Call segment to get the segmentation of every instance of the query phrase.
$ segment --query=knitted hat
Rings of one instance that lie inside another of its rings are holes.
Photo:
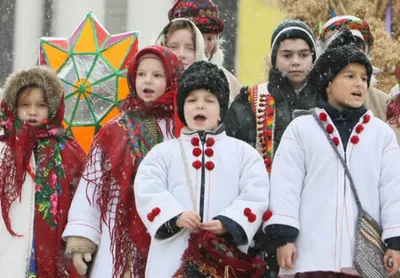
[[[346,27],[341,29],[335,39],[329,44],[327,48],[317,59],[308,75],[308,83],[314,87],[323,99],[327,100],[326,89],[329,84],[343,68],[352,63],[357,63],[366,67],[368,79],[367,78],[368,88],[370,83],[373,70],[371,63],[365,54],[356,46],[356,42],[350,30]]]
[[[9,75],[5,82],[3,89],[3,97],[9,108],[16,114],[17,106],[18,94],[25,88],[29,86],[37,86],[42,87],[45,93],[45,97],[49,107],[49,114],[54,115],[58,109],[63,95],[63,86],[55,71],[46,66],[37,66],[29,69],[16,72]]]
[[[222,20],[218,17],[218,9],[216,5],[210,0],[176,0],[176,1],[172,8],[169,10],[168,15],[170,21],[176,18],[190,18],[194,22],[201,32],[206,34],[211,33],[217,34],[222,33],[224,28],[224,24]]]
[[[166,48],[162,46],[148,46],[139,51],[131,62],[128,67],[128,84],[132,93],[136,93],[136,85],[135,85],[137,69],[140,61],[144,56],[153,55],[157,57],[161,61],[164,66],[167,78],[167,82],[166,86],[167,90],[173,83],[178,81],[175,80],[182,70],[182,65],[176,55]]]
[[[200,89],[207,89],[217,97],[220,107],[220,113],[221,121],[223,121],[228,109],[229,101],[229,85],[226,77],[223,71],[217,66],[210,62],[204,61],[196,61],[189,68],[185,70],[179,79],[178,86],[177,107],[179,119],[186,125],[186,121],[184,115],[184,104],[187,97],[193,90]]]
[[[276,61],[278,50],[282,41],[286,39],[302,39],[307,42],[313,55],[313,63],[316,58],[316,47],[314,35],[312,31],[307,24],[301,21],[297,20],[285,20],[275,29],[272,35],[271,42],[271,63],[274,68],[276,65]]]
[[[328,21],[323,25],[322,30],[319,37],[322,42],[323,42],[326,47],[334,37],[333,35],[344,26],[347,26],[351,31],[354,36],[358,37],[364,41],[366,45],[365,53],[368,54],[370,49],[373,45],[374,39],[369,26],[368,23],[355,16],[346,15],[344,16],[337,16],[333,18]]]

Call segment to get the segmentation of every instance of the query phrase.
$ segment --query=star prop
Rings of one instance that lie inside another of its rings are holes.
[[[127,65],[138,51],[138,32],[130,32],[112,35],[107,31],[95,17],[93,13],[89,13],[72,34],[69,38],[44,37],[40,39],[40,64],[49,66],[56,71],[64,86],[65,109],[64,124],[67,130],[74,136],[87,153],[94,137],[100,127],[119,114],[118,105],[129,93],[127,81]]]

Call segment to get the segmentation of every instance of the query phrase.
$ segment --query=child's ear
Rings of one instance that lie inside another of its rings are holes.
[[[330,90],[331,82],[329,82],[328,86],[326,88],[326,93],[329,94],[331,89]]]

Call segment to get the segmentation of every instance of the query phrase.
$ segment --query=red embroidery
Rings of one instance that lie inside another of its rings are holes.
[[[265,222],[269,220],[272,216],[272,214],[273,216],[272,211],[269,211],[269,210],[265,212],[263,216],[263,221]]]
[[[209,147],[213,146],[215,143],[215,142],[214,138],[208,138],[206,141],[206,146]]]
[[[251,215],[252,212],[250,208],[245,208],[244,211],[244,215],[248,217],[250,215]]]
[[[153,222],[155,217],[152,213],[148,213],[147,215],[147,219],[151,222]]]
[[[357,135],[355,135],[351,137],[351,143],[356,144],[358,143],[360,139],[359,138]]]
[[[215,164],[211,161],[207,161],[205,165],[208,170],[211,171],[215,168]]]
[[[199,138],[195,137],[194,136],[191,140],[191,144],[194,146],[199,146],[199,142],[200,142]]]
[[[371,118],[369,114],[367,114],[363,116],[363,123],[368,123],[369,122]]]
[[[255,222],[257,217],[256,216],[254,213],[251,213],[248,217],[248,221],[251,223]]]
[[[207,148],[205,151],[206,156],[211,157],[214,155],[214,150],[210,148]]]
[[[200,148],[194,148],[192,152],[192,154],[196,157],[200,156],[202,152]]]
[[[326,121],[327,119],[327,114],[322,112],[322,113],[319,114],[319,119],[322,121]]]
[[[197,160],[193,162],[192,165],[194,168],[198,170],[199,169],[202,167],[202,162],[198,160]]]
[[[333,141],[336,146],[338,146],[340,142],[338,137],[335,137],[331,139],[333,140]]]
[[[334,127],[330,124],[329,123],[326,127],[327,132],[330,134],[334,132]]]
[[[356,132],[359,134],[360,133],[364,130],[364,127],[362,125],[358,125],[356,128]]]
[[[158,216],[160,214],[161,210],[159,207],[155,207],[157,208],[153,208],[152,212],[151,212],[154,216]]]

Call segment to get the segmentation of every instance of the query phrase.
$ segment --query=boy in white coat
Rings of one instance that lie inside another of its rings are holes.
[[[272,165],[270,205],[273,215],[266,224],[265,231],[274,239],[278,246],[278,262],[281,268],[280,275],[287,277],[346,277],[359,276],[354,264],[356,225],[358,211],[349,181],[337,154],[329,143],[327,133],[345,161],[353,178],[356,190],[363,207],[383,228],[382,238],[389,247],[382,262],[390,275],[396,274],[400,267],[400,151],[393,131],[385,123],[374,116],[371,111],[365,109],[363,105],[372,75],[372,67],[367,57],[356,47],[354,39],[348,29],[343,29],[338,37],[317,60],[308,77],[308,81],[316,86],[317,91],[322,99],[315,111],[319,122],[311,114],[296,118],[288,127],[283,135]],[[388,267],[389,258],[392,262],[392,267]],[[320,124],[327,130],[322,130]]]
[[[261,156],[249,145],[236,139],[226,136],[222,122],[228,108],[229,98],[229,86],[223,71],[210,62],[200,61],[192,64],[182,75],[179,81],[177,102],[179,119],[185,124],[181,138],[160,144],[150,151],[140,166],[135,181],[135,197],[139,214],[151,236],[151,244],[147,264],[146,277],[171,277],[175,274],[193,278],[193,273],[184,268],[183,273],[177,274],[185,249],[190,248],[189,239],[193,235],[204,231],[228,238],[241,250],[246,252],[249,244],[262,221],[262,217],[268,206],[269,181]],[[237,266],[225,264],[226,274]],[[258,270],[262,270],[262,262]]]

